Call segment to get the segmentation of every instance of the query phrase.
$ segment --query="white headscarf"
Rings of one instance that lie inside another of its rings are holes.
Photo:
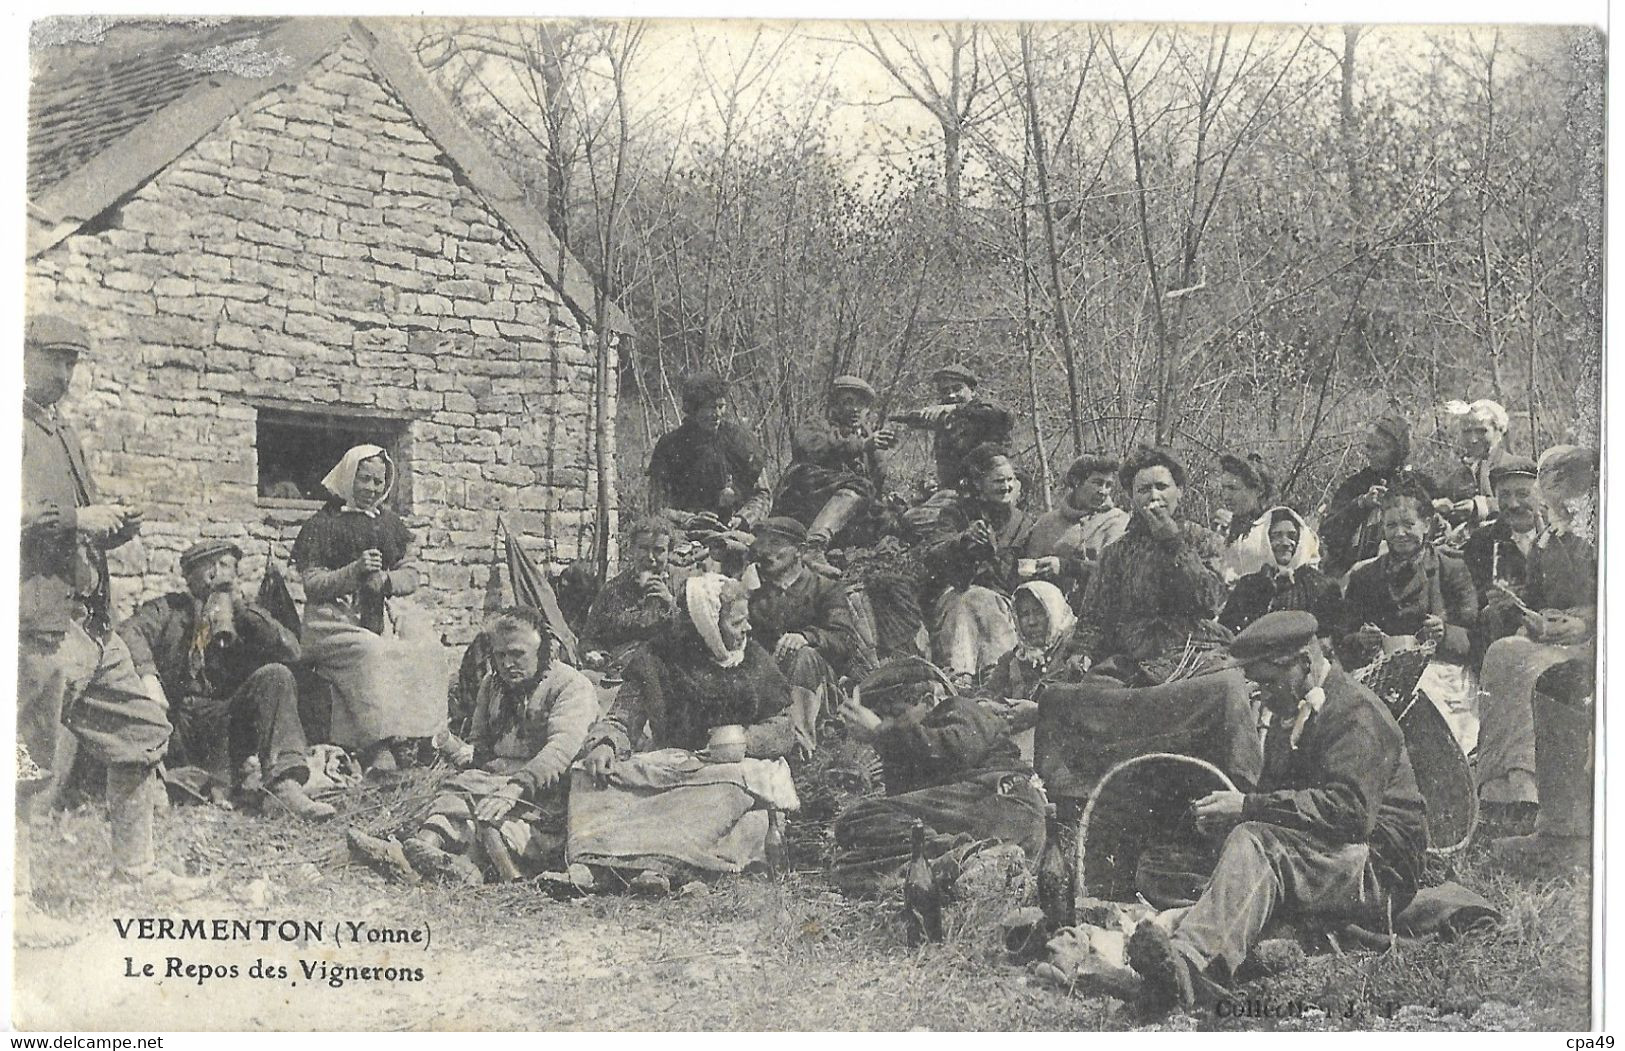
[[[1042,664],[1047,661],[1050,651],[1075,625],[1076,617],[1064,595],[1058,587],[1046,581],[1030,581],[1017,588],[1012,601],[1024,592],[1037,599],[1046,614],[1047,624],[1046,637],[1041,645],[1035,646],[1018,636],[1016,651],[1017,659],[1033,664]]]
[[[379,446],[364,444],[350,448],[341,460],[322,480],[321,484],[331,493],[345,502],[341,510],[357,512],[373,517],[378,513],[377,507],[387,496],[394,483],[394,469],[386,450]],[[357,506],[354,501],[354,480],[360,464],[364,461],[382,456],[386,465],[386,488],[378,503],[368,508]]]
[[[688,578],[685,584],[685,603],[691,623],[708,650],[714,662],[722,668],[738,667],[744,659],[746,640],[742,640],[736,649],[728,650],[722,639],[719,624],[722,606],[721,594],[725,586],[731,582],[731,578],[719,573],[702,573]]]
[[[1287,506],[1277,505],[1264,511],[1249,530],[1232,548],[1242,556],[1238,560],[1252,566],[1247,574],[1269,565],[1290,579],[1302,566],[1319,566],[1320,552],[1318,535],[1297,512]],[[1270,528],[1278,512],[1288,514],[1297,525],[1299,533],[1297,547],[1287,565],[1282,566],[1277,563],[1269,539]]]

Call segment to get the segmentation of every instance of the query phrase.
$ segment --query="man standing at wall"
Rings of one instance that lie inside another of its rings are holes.
[[[78,747],[105,763],[114,878],[177,899],[200,893],[205,881],[180,877],[156,864],[153,845],[154,769],[165,752],[171,729],[163,705],[145,689],[123,640],[109,630],[106,550],[129,541],[140,529],[140,512],[99,500],[75,430],[59,416],[57,405],[66,394],[80,354],[90,348],[85,329],[57,316],[35,315],[25,330],[18,687],[18,741],[33,763],[50,770],[58,786],[67,775]],[[25,820],[19,820],[16,869],[19,904],[31,910]]]

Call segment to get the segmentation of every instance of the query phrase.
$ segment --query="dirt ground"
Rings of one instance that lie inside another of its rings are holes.
[[[907,949],[894,922],[895,902],[848,902],[827,887],[814,860],[783,884],[749,877],[722,881],[705,893],[650,900],[603,894],[556,901],[532,884],[462,888],[394,885],[346,858],[342,833],[351,824],[381,832],[401,822],[423,793],[408,783],[390,796],[356,796],[336,821],[319,826],[200,807],[178,807],[159,815],[160,854],[171,866],[212,876],[210,895],[176,907],[111,887],[105,879],[106,817],[95,805],[51,816],[34,828],[34,878],[47,911],[79,925],[85,936],[69,948],[16,952],[13,1025],[25,1030],[734,1030],[1421,1029],[1586,1029],[1590,890],[1583,879],[1517,880],[1468,853],[1454,875],[1504,911],[1499,929],[1452,944],[1313,957],[1289,973],[1241,987],[1237,998],[1283,1006],[1286,1018],[1149,1017],[1097,989],[1055,990],[1007,957],[995,931],[1003,900],[972,901],[955,907],[944,944]],[[114,921],[164,917],[321,922],[321,942],[146,940]],[[338,987],[306,974],[299,962],[394,969],[394,978],[348,980]],[[428,944],[333,943],[353,931],[419,931]],[[199,978],[200,968],[233,966],[237,976]],[[287,967],[285,977],[257,977],[260,968]]]

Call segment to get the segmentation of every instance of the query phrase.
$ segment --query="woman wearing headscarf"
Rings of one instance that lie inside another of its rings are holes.
[[[1269,509],[1259,520],[1267,527],[1266,539],[1269,561],[1237,580],[1229,598],[1219,617],[1220,624],[1237,633],[1266,613],[1282,610],[1300,610],[1313,613],[1319,623],[1321,636],[1332,637],[1342,631],[1342,593],[1337,583],[1319,570],[1320,551],[1318,537],[1298,513],[1285,506],[1277,506]]]
[[[979,693],[984,707],[1005,719],[1013,735],[1036,725],[1038,707],[1031,699],[1045,677],[1062,672],[1077,619],[1061,590],[1047,581],[1033,581],[1021,585],[1016,591],[1012,603],[1017,626],[1018,646],[999,660]]]
[[[648,879],[667,882],[701,873],[737,872],[763,860],[769,808],[797,809],[788,767],[782,760],[796,744],[789,685],[771,655],[750,636],[749,595],[743,585],[718,573],[692,575],[685,583],[674,620],[626,665],[623,683],[610,710],[588,732],[583,772],[572,787],[568,860],[650,874]],[[738,762],[708,761],[711,732],[720,727],[743,727],[746,758]]]
[[[1270,501],[1274,495],[1273,480],[1259,455],[1251,452],[1245,456],[1226,454],[1220,457],[1219,499],[1220,507],[1215,516],[1217,526],[1226,545],[1217,565],[1226,583],[1232,585],[1240,578],[1274,562],[1268,537]]]
[[[1437,489],[1431,478],[1410,464],[1410,426],[1404,418],[1392,413],[1377,420],[1364,434],[1363,447],[1367,465],[1344,481],[1333,494],[1322,514],[1320,534],[1324,555],[1324,569],[1329,575],[1341,578],[1354,564],[1376,556],[1383,539],[1380,502],[1390,492],[1420,497],[1430,505]]]
[[[306,591],[301,647],[317,676],[329,686],[332,704],[329,740],[360,755],[367,768],[385,773],[397,767],[394,748],[437,734],[446,723],[445,690],[438,666],[439,646],[403,641],[396,600],[417,591],[421,578],[411,563],[416,545],[414,536],[394,511],[382,504],[394,486],[396,470],[383,447],[360,444],[350,449],[321,483],[332,497],[300,530],[290,554]],[[406,635],[414,634],[409,617]]]

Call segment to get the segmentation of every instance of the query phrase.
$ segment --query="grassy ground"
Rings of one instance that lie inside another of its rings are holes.
[[[1004,900],[977,900],[956,907],[945,943],[910,951],[893,923],[894,903],[851,903],[832,892],[816,872],[799,873],[782,885],[751,879],[724,881],[705,894],[651,901],[613,895],[556,901],[529,884],[463,889],[394,886],[346,859],[342,833],[350,824],[381,832],[406,820],[428,791],[420,780],[386,791],[369,789],[350,799],[339,820],[322,826],[196,807],[178,808],[159,816],[161,854],[171,865],[215,877],[209,897],[176,907],[113,888],[105,879],[106,818],[95,806],[53,816],[36,828],[33,856],[39,898],[51,914],[82,924],[87,937],[68,949],[19,952],[14,1003],[15,1023],[24,1028],[595,1029],[985,1030],[1174,1028],[1583,1029],[1588,1025],[1589,890],[1584,880],[1517,881],[1470,852],[1455,875],[1504,911],[1499,930],[1449,945],[1312,957],[1292,972],[1245,986],[1237,996],[1308,1008],[1307,1016],[1284,1019],[1144,1018],[1120,999],[1053,990],[1007,959],[995,931]],[[430,947],[138,941],[118,937],[113,917],[167,916],[361,921],[375,928],[430,928]],[[298,959],[424,968],[422,982],[349,982],[340,987],[299,979]],[[171,955],[192,963],[249,967],[258,959],[290,967],[288,981],[160,979]],[[158,978],[125,978],[125,959],[156,964]]]

